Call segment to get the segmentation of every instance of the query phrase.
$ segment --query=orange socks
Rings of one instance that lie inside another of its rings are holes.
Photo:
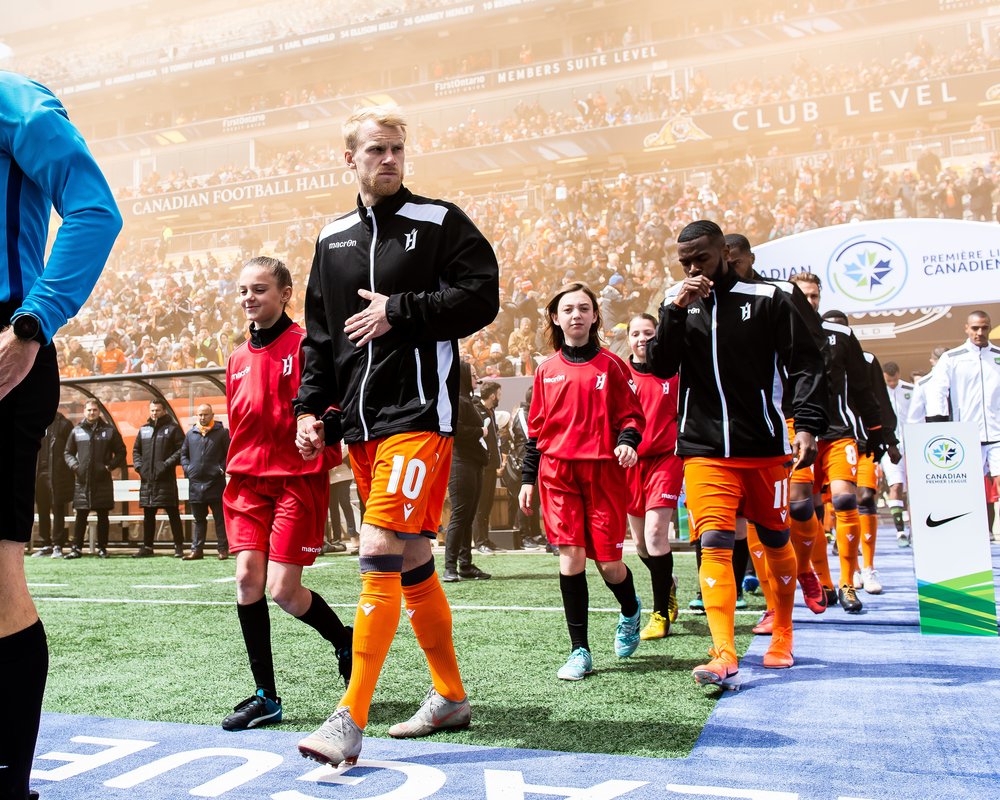
[[[771,581],[773,577],[768,566],[766,549],[760,541],[755,526],[747,521],[747,538],[750,554],[759,583],[768,610],[774,610],[774,595]]]
[[[861,536],[861,525],[857,508],[846,511],[836,511],[836,532],[840,565],[840,581],[839,586],[853,586],[853,573],[857,563],[859,543]]]
[[[452,635],[452,616],[446,596],[435,572],[431,572],[430,577],[415,585],[402,587],[407,613],[419,644],[426,656],[435,690],[447,699],[458,702],[464,700],[466,696],[459,671]]]
[[[362,730],[367,724],[370,705],[379,675],[398,626],[402,589],[400,572],[366,572],[361,574],[362,586],[354,623],[352,676],[347,691],[338,705],[350,707],[350,716]]]
[[[861,548],[863,560],[863,564],[865,568],[873,568],[877,531],[877,516],[872,514],[860,514],[861,536]]]
[[[702,562],[699,576],[705,610],[715,650],[718,658],[734,663],[738,662],[734,644],[735,608],[737,591],[732,566],[732,549],[702,547]]]
[[[814,544],[813,538],[815,531],[813,524],[815,517],[814,514],[808,521],[800,521],[793,518],[790,522],[790,541],[793,548],[796,560],[796,575],[810,571]]]
[[[819,577],[822,585],[831,588],[838,588],[833,580],[829,565],[829,560],[827,552],[827,542],[822,523],[814,516],[811,522],[813,532],[812,539],[812,554],[811,558],[812,566]]]
[[[775,605],[774,628],[775,632],[786,631],[790,637],[792,625],[792,614],[796,585],[797,565],[795,551],[789,542],[778,548],[767,548],[766,556],[772,575],[772,591],[774,595]]]

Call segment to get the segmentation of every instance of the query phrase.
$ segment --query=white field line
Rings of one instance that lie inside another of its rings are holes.
[[[51,588],[62,587],[66,587],[70,584],[62,583],[32,583],[28,582],[26,586],[34,588],[36,587]]]
[[[136,589],[163,589],[167,590],[172,589],[191,589],[200,588],[203,584],[180,584],[176,585],[168,584],[147,584],[145,585],[132,585],[131,588]]]
[[[33,600],[40,601],[67,603],[170,605],[211,606],[232,606],[234,601],[224,601],[128,598],[81,598],[36,596]],[[500,606],[472,605],[455,605],[451,607],[453,611],[471,611],[502,612],[515,611],[553,613],[563,613],[563,607]],[[601,613],[619,613],[619,608],[589,608],[588,612]],[[761,610],[742,610],[734,612],[738,615],[760,616]],[[328,603],[333,608],[356,608],[356,603]],[[705,616],[686,609],[680,609],[680,615]]]

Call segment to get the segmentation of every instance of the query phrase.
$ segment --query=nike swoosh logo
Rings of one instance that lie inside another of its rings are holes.
[[[965,513],[950,517],[938,520],[934,520],[929,513],[926,519],[926,525],[931,528],[937,527],[965,516],[972,512],[965,512]]]

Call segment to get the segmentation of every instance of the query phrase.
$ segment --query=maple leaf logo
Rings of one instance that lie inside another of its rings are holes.
[[[865,250],[855,256],[853,261],[845,264],[844,273],[845,277],[854,283],[858,289],[867,289],[870,294],[878,287],[884,286],[886,277],[893,271],[889,259],[879,259],[877,253],[869,250]]]

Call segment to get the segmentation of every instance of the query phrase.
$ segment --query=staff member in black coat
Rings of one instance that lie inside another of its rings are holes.
[[[207,530],[207,514],[210,509],[215,525],[219,561],[228,559],[229,549],[222,504],[222,498],[225,487],[225,465],[230,442],[229,432],[219,421],[215,420],[212,405],[202,404],[197,409],[198,423],[190,429],[184,440],[181,452],[181,463],[185,476],[189,481],[189,496],[188,505],[194,518],[191,551],[183,560],[202,560]]]
[[[472,530],[479,503],[484,468],[488,461],[483,420],[473,401],[472,393],[474,384],[478,382],[474,369],[467,361],[460,362],[458,416],[448,488],[452,511],[447,530],[445,548],[445,567],[441,581],[452,582],[464,579],[479,580],[490,579],[490,575],[471,564]]]
[[[157,509],[162,508],[168,516],[174,545],[174,557],[183,558],[183,534],[179,510],[179,502],[175,468],[179,464],[184,437],[180,429],[167,414],[164,402],[154,398],[150,403],[150,416],[146,424],[139,429],[133,448],[133,467],[140,476],[140,505],[144,511],[143,534],[143,544],[133,556],[139,558],[152,556]]]
[[[32,555],[36,557],[49,556],[60,559],[63,555],[62,549],[66,541],[65,517],[67,504],[73,499],[74,477],[65,460],[66,444],[74,426],[64,415],[57,411],[55,418],[46,431],[39,451],[36,473],[36,489],[35,498],[38,514],[40,546]]]
[[[73,429],[66,443],[64,461],[75,476],[73,506],[76,512],[72,550],[65,554],[66,559],[81,558],[84,535],[90,510],[97,513],[98,556],[106,559],[109,530],[109,512],[114,506],[113,478],[112,472],[124,465],[126,456],[125,445],[118,431],[111,425],[101,418],[99,404],[91,399],[85,405],[83,421]]]
[[[479,401],[476,405],[486,430],[484,440],[487,451],[487,461],[484,466],[478,505],[473,530],[473,544],[482,554],[492,554],[497,546],[489,539],[490,527],[490,518],[494,501],[496,484],[502,461],[495,411],[501,400],[501,387],[497,382],[488,381],[481,384]]]

